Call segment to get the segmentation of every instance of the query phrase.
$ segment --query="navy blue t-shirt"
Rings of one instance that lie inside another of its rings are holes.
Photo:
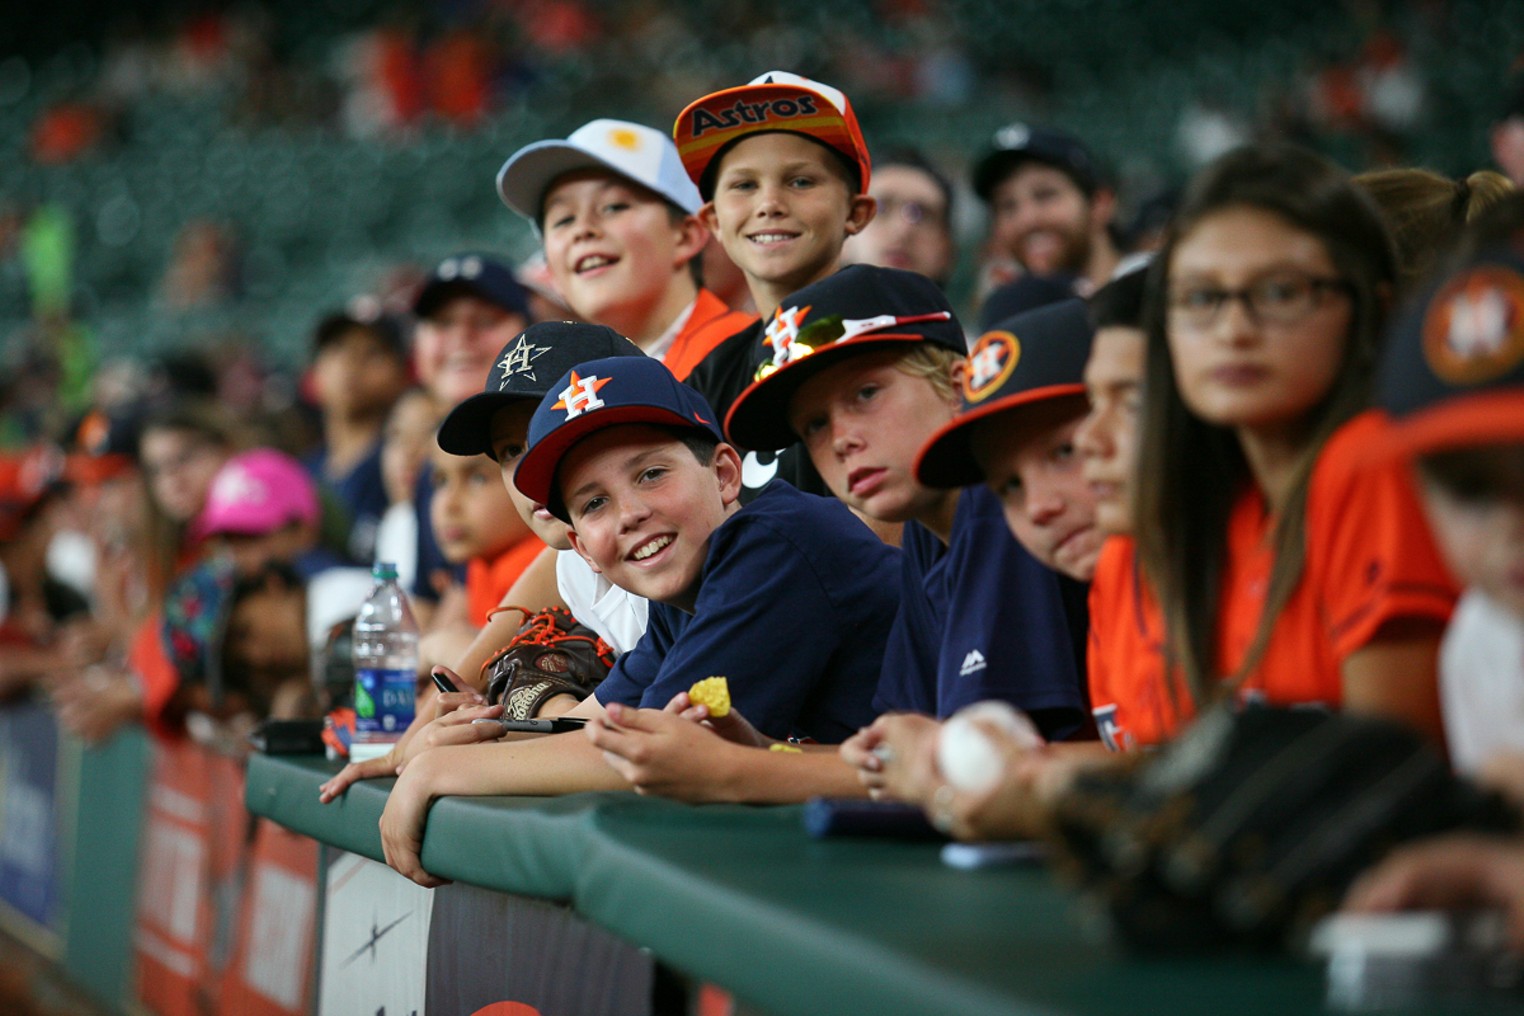
[[[968,704],[987,699],[1001,699],[1030,714],[1046,738],[1061,739],[1078,729],[1086,715],[1083,654],[1084,632],[1083,596],[1068,596],[1060,576],[1040,563],[1010,535],[997,496],[981,485],[962,489],[948,546],[918,522],[904,527],[901,608],[888,641],[875,706],[880,711],[913,711],[945,718]]]
[[[758,730],[771,737],[806,736],[825,743],[839,743],[874,718],[871,703],[888,633],[898,606],[899,552],[883,543],[838,501],[800,492],[783,481],[776,481],[722,524],[711,536],[694,613],[652,601],[647,631],[635,648],[621,657],[595,694],[598,700],[659,709],[700,679],[726,676],[733,704]]]

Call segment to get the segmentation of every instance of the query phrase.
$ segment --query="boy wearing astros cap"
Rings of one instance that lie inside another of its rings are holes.
[[[744,509],[739,502],[741,463],[734,448],[725,443],[706,401],[649,357],[619,357],[585,362],[565,374],[540,403],[529,425],[528,446],[513,476],[521,492],[569,524],[572,546],[611,582],[650,600],[649,629],[635,649],[623,656],[595,694],[566,715],[616,718],[633,706],[686,708],[686,690],[701,679],[724,676],[733,700],[757,726],[746,732],[756,739],[801,735],[836,743],[867,719],[885,637],[895,610],[895,555],[836,503],[777,483]],[[576,734],[478,746],[445,747],[421,753],[405,767],[380,824],[388,863],[422,885],[440,884],[420,866],[421,835],[428,806],[440,794],[544,794],[629,787],[586,737]],[[729,773],[697,773],[716,785],[716,796],[742,797],[742,789],[722,786]],[[465,707],[436,722],[466,724],[483,712]]]
[[[557,289],[572,311],[585,320],[611,327],[684,378],[711,349],[755,320],[752,315],[732,311],[703,286],[696,267],[709,234],[696,215],[703,201],[687,175],[671,139],[650,127],[622,120],[598,119],[585,124],[565,139],[542,140],[522,148],[507,160],[496,177],[499,194],[507,206],[531,222],[542,240],[546,266]]]
[[[849,100],[839,89],[791,73],[773,70],[742,86],[717,91],[690,104],[676,119],[673,134],[684,166],[705,201],[698,215],[745,276],[761,320],[716,348],[688,378],[722,417],[751,380],[765,337],[790,326],[778,316],[783,297],[833,273],[840,266],[843,244],[872,220],[876,204],[867,193],[871,172],[871,157]],[[742,498],[748,498],[775,475],[782,475],[799,488],[826,494],[827,489],[802,452],[792,446],[780,455],[745,449]]]

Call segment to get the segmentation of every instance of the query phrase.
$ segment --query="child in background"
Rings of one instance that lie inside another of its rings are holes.
[[[856,522],[841,504],[776,485],[743,510],[739,503],[741,460],[722,438],[710,406],[650,358],[625,356],[582,363],[555,383],[530,422],[528,447],[513,477],[523,493],[570,524],[572,545],[614,583],[651,600],[650,627],[635,649],[621,657],[602,686],[567,715],[595,717],[607,709],[614,719],[634,706],[665,706],[699,679],[726,675],[732,697],[766,735],[840,740],[865,720],[894,606],[894,553]],[[411,759],[392,790],[381,824],[387,863],[422,885],[440,884],[417,863],[428,806],[440,794],[538,794],[628,787],[586,737],[573,733],[524,741],[432,749]],[[434,722],[462,726],[483,712],[464,707]],[[807,624],[809,637],[787,637]]]
[[[305,582],[322,570],[343,565],[342,559],[319,543],[320,507],[314,482],[297,460],[272,448],[258,448],[232,457],[219,470],[211,486],[205,506],[191,529],[207,546],[210,553],[228,556],[238,575],[254,575],[271,562],[281,562],[291,567]]]
[[[494,366],[493,354],[528,325],[528,295],[505,262],[485,253],[465,252],[450,256],[439,263],[419,291],[412,308],[418,323],[414,335],[414,368],[420,383],[435,401],[437,413],[443,414],[477,391]],[[426,630],[443,591],[461,578],[443,559],[433,538],[428,505],[433,486],[422,475],[413,495],[418,526],[417,571],[411,591],[420,625]]]
[[[399,397],[388,416],[381,447],[381,471],[389,506],[379,521],[374,560],[393,561],[397,566],[399,584],[405,589],[413,588],[416,573],[418,544],[418,521],[412,498],[442,414],[425,389],[415,387],[408,390]]]
[[[675,120],[674,135],[684,167],[706,201],[698,216],[744,275],[761,319],[719,345],[687,378],[724,419],[736,397],[753,381],[756,364],[768,355],[763,342],[787,334],[798,325],[778,315],[784,297],[833,273],[840,265],[843,244],[873,219],[875,204],[869,193],[871,158],[849,101],[839,89],[787,72],[774,70],[745,85],[716,92],[692,102]],[[782,476],[798,489],[824,494],[829,492],[802,450],[791,444],[781,455],[744,449],[743,499],[749,499],[775,476]],[[753,120],[738,120],[729,113],[738,102],[757,112]],[[898,535],[891,527],[883,533],[897,541]]]
[[[435,445],[429,459],[432,483],[431,516],[435,537],[447,562],[466,567],[467,624],[459,629],[434,629],[427,638],[432,647],[425,654],[432,660],[455,660],[464,651],[521,572],[545,549],[545,544],[519,514],[504,487],[498,465],[487,455],[458,456],[447,452]]]
[[[345,510],[348,526],[346,554],[353,561],[369,564],[373,559],[378,525],[389,503],[382,475],[383,428],[393,405],[409,383],[410,371],[405,333],[401,323],[358,300],[351,309],[326,316],[315,328],[311,366],[312,390],[322,415],[322,442],[303,462],[321,488],[332,493]]]

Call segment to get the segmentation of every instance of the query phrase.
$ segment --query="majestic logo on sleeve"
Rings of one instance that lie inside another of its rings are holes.
[[[612,378],[598,378],[595,374],[583,379],[573,370],[570,379],[570,384],[560,393],[560,399],[552,408],[566,410],[566,419],[570,420],[586,412],[602,408],[605,404],[597,395],[598,391],[610,382]]]
[[[1497,266],[1479,266],[1455,279],[1435,296],[1423,324],[1422,342],[1425,359],[1437,377],[1453,385],[1468,386],[1492,381],[1514,370],[1524,358],[1524,279],[1514,271]]]
[[[799,341],[800,328],[812,307],[807,306],[784,309],[780,306],[764,331],[764,345],[772,350],[772,356],[760,366],[755,379],[760,380],[786,365],[811,354],[814,348]]]
[[[496,366],[501,373],[499,387],[500,391],[508,385],[510,378],[523,374],[529,381],[537,380],[534,370],[534,361],[548,351],[550,347],[541,347],[530,344],[522,334],[513,347],[506,351]]]
[[[979,402],[999,390],[1014,370],[1020,358],[1020,342],[1013,333],[1005,331],[993,331],[983,334],[970,351],[963,383],[965,399],[971,403]]]

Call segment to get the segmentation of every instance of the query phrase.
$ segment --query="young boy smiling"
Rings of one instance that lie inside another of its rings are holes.
[[[764,343],[798,326],[778,315],[784,297],[837,271],[845,242],[871,222],[877,204],[867,193],[872,162],[849,100],[839,89],[786,72],[772,71],[743,86],[718,91],[694,101],[678,116],[673,131],[684,166],[706,202],[698,215],[744,275],[761,319],[712,351],[687,379],[723,417],[750,382],[757,362],[765,358]],[[778,454],[746,451],[742,475],[745,500],[777,474],[799,487],[819,494],[829,492],[802,450],[794,445]],[[743,106],[751,118],[734,115]]]
[[[583,125],[566,138],[541,141],[522,148],[507,160],[498,175],[498,191],[508,207],[532,222],[542,239],[547,268],[559,293],[581,319],[611,327],[683,378],[716,345],[754,320],[752,315],[730,311],[717,296],[705,289],[694,267],[710,235],[695,214],[703,203],[692,181],[687,177],[671,140],[652,128],[622,120],[598,119]]]
[[[706,402],[649,357],[618,357],[582,363],[558,380],[530,420],[528,446],[513,475],[519,490],[570,524],[572,544],[598,572],[651,601],[649,629],[635,649],[624,655],[594,695],[567,714],[592,718],[623,707],[665,707],[700,679],[725,676],[734,702],[764,736],[840,741],[868,719],[884,641],[897,606],[895,554],[852,518],[843,505],[776,484],[743,509],[739,502],[741,463],[736,450],[724,442]],[[477,746],[442,747],[413,757],[393,790],[380,826],[388,864],[423,885],[440,884],[419,863],[427,807],[440,794],[544,794],[629,787],[587,738],[575,734]],[[466,707],[435,721],[443,727],[462,725],[487,714],[484,707]]]

